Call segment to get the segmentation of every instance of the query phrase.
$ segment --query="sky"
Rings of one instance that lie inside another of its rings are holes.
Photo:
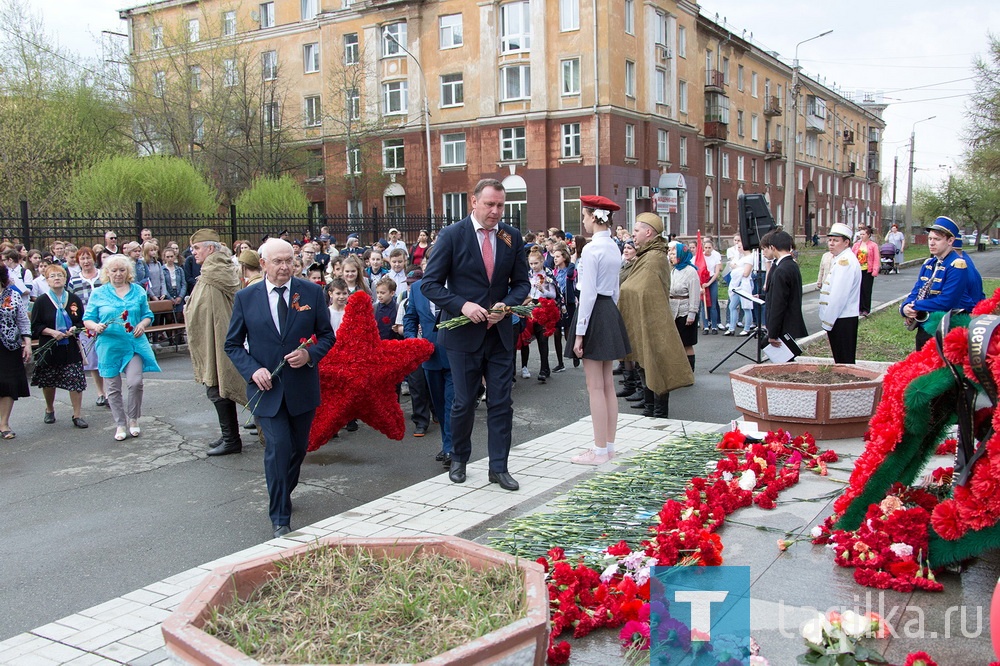
[[[973,86],[973,59],[988,52],[987,28],[1000,29],[1000,3],[977,0],[841,0],[837,3],[809,3],[798,0],[702,0],[702,12],[709,17],[725,23],[735,33],[752,39],[755,45],[791,63],[797,43],[831,29],[834,33],[799,46],[798,56],[804,73],[827,85],[850,91],[881,92],[889,105],[884,114],[887,125],[883,140],[882,179],[892,179],[894,157],[898,159],[898,201],[904,200],[911,131],[915,133],[915,185],[932,185],[946,180],[950,169],[961,163],[964,148],[965,112]],[[33,10],[40,13],[49,34],[63,47],[88,58],[101,59],[101,31],[126,32],[124,23],[118,19],[118,9],[143,3],[126,0],[25,0]]]

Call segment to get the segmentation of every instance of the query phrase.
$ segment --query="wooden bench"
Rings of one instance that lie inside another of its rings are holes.
[[[154,315],[154,322],[156,315],[162,315],[163,320],[171,319],[173,323],[165,323],[157,325],[152,325],[147,328],[145,332],[149,337],[151,344],[154,343],[155,335],[161,333],[167,333],[174,347],[177,352],[180,336],[178,331],[186,331],[186,325],[182,322],[178,322],[174,308],[174,303],[169,300],[151,300],[149,303],[150,308]]]

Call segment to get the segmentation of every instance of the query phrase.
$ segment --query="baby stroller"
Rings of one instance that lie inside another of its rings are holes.
[[[898,267],[895,262],[896,247],[891,243],[884,243],[880,248],[880,273],[885,274],[894,273],[898,274]]]

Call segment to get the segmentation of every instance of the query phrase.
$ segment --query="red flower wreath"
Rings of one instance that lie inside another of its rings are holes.
[[[349,298],[335,344],[319,364],[321,401],[310,431],[308,451],[315,451],[328,441],[352,419],[359,419],[394,440],[401,440],[405,434],[405,419],[394,388],[434,353],[434,344],[424,339],[380,340],[370,295],[359,291]]]

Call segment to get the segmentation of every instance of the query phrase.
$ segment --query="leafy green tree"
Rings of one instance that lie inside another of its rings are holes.
[[[254,181],[249,188],[240,193],[234,202],[238,213],[254,215],[305,215],[309,205],[309,201],[301,185],[292,177],[286,175],[277,178],[264,176]]]
[[[146,213],[161,215],[184,214],[213,214],[218,211],[217,192],[190,162],[180,158],[165,156],[145,157],[115,157],[104,160],[81,172],[73,179],[67,198],[74,210],[88,214],[130,215],[134,210],[136,202],[142,202]]]
[[[0,0],[0,157],[0,215],[17,210],[19,200],[25,198],[37,212],[59,212],[65,204],[65,192],[70,176],[79,169],[107,156],[126,153],[131,145],[119,131],[128,121],[101,84],[97,71],[76,63],[77,56],[59,49],[45,32],[41,21],[29,12],[24,0]]]
[[[974,170],[1000,177],[1000,37],[990,34],[989,39],[989,51],[985,57],[978,57],[975,62],[975,90],[968,106],[967,117],[969,125],[966,135],[971,147],[969,166]]]
[[[948,216],[967,232],[977,234],[977,245],[980,236],[988,236],[991,229],[996,228],[1000,222],[1000,177],[977,171],[958,173],[935,187],[922,187],[914,192],[916,217],[928,225],[937,216]]]

